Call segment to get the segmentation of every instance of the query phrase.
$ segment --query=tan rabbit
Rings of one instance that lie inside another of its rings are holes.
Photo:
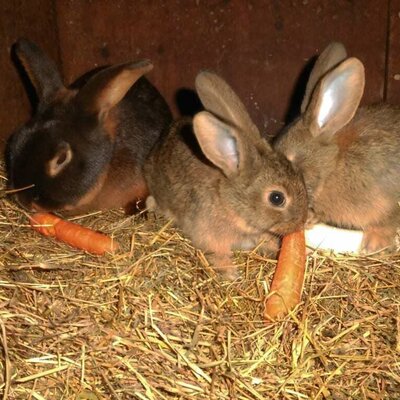
[[[207,110],[196,114],[193,120],[185,119],[175,122],[163,141],[154,148],[144,168],[151,196],[148,203],[154,203],[165,214],[174,219],[176,223],[192,240],[195,246],[203,250],[214,267],[227,278],[235,278],[238,272],[231,259],[231,251],[237,249],[250,250],[264,239],[263,250],[277,253],[280,236],[302,227],[306,219],[307,205],[306,192],[301,174],[295,172],[287,159],[273,150],[267,142],[263,140],[239,99],[225,81],[211,72],[202,72],[197,76],[196,85],[199,96]]]
[[[333,43],[321,54],[313,70],[302,106],[302,115],[279,136],[274,145],[276,149],[283,153],[303,174],[308,193],[310,206],[316,220],[342,227],[360,229],[365,232],[362,247],[364,253],[393,248],[397,229],[400,225],[400,108],[386,105],[380,105],[358,108],[364,89],[364,66],[357,58],[347,58],[346,51],[341,43]]]

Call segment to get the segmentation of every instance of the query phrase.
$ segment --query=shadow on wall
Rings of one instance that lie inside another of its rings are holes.
[[[288,108],[285,114],[284,121],[285,125],[289,124],[295,120],[300,114],[300,110],[302,101],[305,93],[306,87],[310,74],[315,63],[317,59],[317,56],[314,56],[308,61],[300,73],[297,80],[291,95]]]
[[[197,94],[194,90],[186,88],[180,88],[175,94],[175,100],[180,116],[188,116],[193,117],[195,114],[204,109],[200,100]]]

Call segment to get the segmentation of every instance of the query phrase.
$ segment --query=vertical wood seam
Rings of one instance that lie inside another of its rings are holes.
[[[387,14],[386,31],[385,56],[384,75],[383,96],[382,100],[386,102],[387,100],[388,94],[389,78],[390,80],[389,73],[390,52],[391,25],[391,1],[393,0],[388,0],[387,5]]]
[[[57,64],[61,77],[62,81],[65,86],[64,75],[64,61],[62,56],[62,54],[60,35],[59,18],[57,4],[57,0],[52,0],[52,19],[54,20],[55,24],[55,31],[57,47]]]

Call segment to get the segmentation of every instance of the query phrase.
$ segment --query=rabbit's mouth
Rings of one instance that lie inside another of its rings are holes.
[[[276,224],[269,228],[269,233],[272,233],[273,235],[281,237],[291,233],[295,231],[303,230],[305,226],[305,220],[301,219],[296,223],[292,221],[286,223],[284,222],[280,222]]]
[[[45,208],[41,206],[37,203],[33,201],[28,202],[28,201],[23,200],[20,196],[17,196],[16,199],[17,204],[24,209],[29,212],[45,212],[52,211],[47,208]]]
[[[38,204],[34,202],[32,202],[30,207],[30,211],[35,212],[47,212],[51,210],[42,207]]]
[[[30,185],[18,188],[10,187],[6,192],[7,195],[12,196],[17,204],[28,211],[35,211],[33,208],[33,202],[29,200],[31,197],[31,192],[33,188],[36,185],[32,184]]]
[[[17,204],[24,209],[29,212],[42,212],[61,211],[61,208],[57,207],[52,207],[42,203],[41,199],[36,193],[32,192],[35,185],[31,185],[24,188],[18,189],[12,191],[15,195],[14,199]]]

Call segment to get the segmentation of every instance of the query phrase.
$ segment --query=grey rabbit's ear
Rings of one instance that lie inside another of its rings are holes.
[[[333,135],[348,123],[352,119],[358,108],[364,89],[365,82],[364,67],[360,60],[353,58],[348,58],[324,76],[318,84],[313,93],[310,104],[304,114],[304,122],[314,137],[324,134]]]
[[[220,120],[208,112],[204,111],[195,115],[193,121],[193,129],[200,146],[204,154],[211,162],[222,170],[227,177],[231,177],[237,174],[242,167],[245,153],[238,131],[233,127]]]
[[[150,71],[153,67],[150,61],[145,60],[135,63],[131,62],[117,65],[106,68],[95,74],[77,94],[76,100],[87,114],[97,114],[102,117],[112,108],[119,103],[136,81],[146,73]]]
[[[36,90],[40,103],[49,103],[54,99],[61,90],[66,90],[63,84],[61,77],[55,64],[36,44],[26,39],[20,38],[16,43],[14,48],[17,56],[24,68]]]
[[[308,106],[311,100],[311,96],[319,80],[330,70],[336,66],[347,58],[347,53],[345,48],[343,44],[339,42],[331,42],[320,55],[317,60],[312,70],[307,84],[305,94],[301,106],[301,112],[303,113]]]
[[[260,134],[258,129],[252,121],[245,107],[233,90],[223,79],[214,73],[209,71],[202,71],[197,76],[195,82],[196,90],[206,110],[210,112],[222,120],[240,129],[243,133],[252,135],[259,138]]]

